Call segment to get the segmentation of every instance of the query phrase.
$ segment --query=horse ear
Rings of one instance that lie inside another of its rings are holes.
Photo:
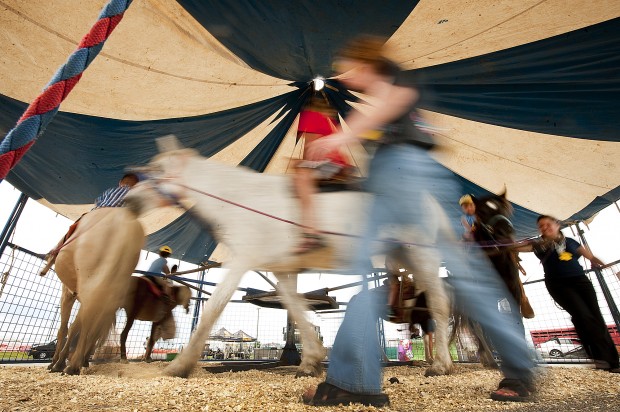
[[[498,195],[501,197],[505,199],[507,198],[507,188],[505,184],[504,183],[504,188],[502,193]]]
[[[159,152],[162,153],[184,149],[180,142],[176,136],[171,134],[172,135],[167,135],[156,139],[156,144]]]
[[[471,199],[475,206],[477,207],[479,203],[479,199],[475,196],[472,194],[470,194]]]

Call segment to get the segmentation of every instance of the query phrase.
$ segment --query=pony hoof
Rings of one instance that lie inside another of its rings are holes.
[[[127,364],[129,363],[127,359],[121,359],[120,358],[119,363],[123,364]]]
[[[168,376],[184,378],[188,377],[191,371],[186,371],[172,365],[170,365],[164,369],[164,374]]]
[[[319,365],[312,367],[311,367],[304,369],[298,369],[296,373],[295,378],[308,377],[319,377],[322,375],[323,369],[321,365],[319,363]]]
[[[153,361],[153,359],[149,357],[150,358],[146,358],[144,361],[147,363],[152,363]]]
[[[53,367],[49,368],[50,373],[63,373],[65,366],[63,365],[54,365]]]
[[[68,367],[64,369],[63,374],[70,375],[79,375],[80,373],[80,369],[78,368],[73,368],[69,366]]]
[[[425,372],[425,377],[443,376],[449,374],[449,372],[445,371],[443,371],[431,368],[428,368]]]

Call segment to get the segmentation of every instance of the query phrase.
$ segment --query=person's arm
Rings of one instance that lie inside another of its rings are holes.
[[[532,241],[526,240],[528,241],[518,242],[511,248],[516,252],[533,252],[533,245]]]
[[[387,82],[380,82],[371,93],[376,99],[376,104],[365,114],[359,111],[354,111],[344,120],[351,131],[347,132],[356,137],[370,130],[373,130],[385,124],[397,119],[409,110],[419,98],[419,94],[417,90],[411,87],[397,86]]]
[[[462,215],[461,219],[461,223],[464,229],[470,231],[472,230],[472,226],[468,223],[464,215],[463,217]]]
[[[170,275],[171,273],[169,268],[168,267],[167,263],[165,263],[162,268],[163,273],[166,275]]]
[[[593,268],[596,267],[601,267],[605,265],[601,260],[593,255],[589,250],[582,246],[579,246],[576,251],[591,262]]]

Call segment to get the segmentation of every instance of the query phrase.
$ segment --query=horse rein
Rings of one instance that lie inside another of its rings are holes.
[[[488,223],[482,222],[480,220],[480,227],[487,233],[494,245],[495,246],[490,246],[496,250],[490,251],[486,250],[487,256],[496,256],[504,252],[499,248],[509,246],[513,244],[517,244],[516,242],[511,244],[512,243],[505,244],[498,242],[495,237],[495,226],[500,222],[506,222],[510,228],[514,228],[513,224],[507,217],[499,213],[493,216],[492,216]]]

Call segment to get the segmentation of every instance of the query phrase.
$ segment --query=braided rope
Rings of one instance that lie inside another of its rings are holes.
[[[58,111],[60,105],[79,81],[84,71],[98,54],[111,33],[123,17],[132,0],[110,0],[101,12],[97,21],[82,39],[77,49],[59,69],[50,81],[42,93],[32,102],[18,121],[15,127],[9,131],[0,144],[0,181],[6,177],[10,170],[14,167],[42,133]]]

